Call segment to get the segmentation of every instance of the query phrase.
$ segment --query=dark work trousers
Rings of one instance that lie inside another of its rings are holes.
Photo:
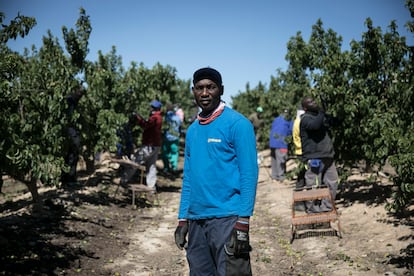
[[[272,179],[282,181],[285,179],[286,165],[287,160],[288,156],[287,152],[280,151],[282,150],[278,148],[271,148],[271,163]]]
[[[229,240],[234,226],[237,220],[237,216],[232,217],[207,219],[199,220],[191,220],[189,224],[188,244],[187,253],[187,258],[190,270],[190,276],[236,276],[252,275],[250,260],[249,254],[244,254],[238,257],[225,254],[224,246]]]
[[[334,160],[331,158],[322,158],[320,167],[316,169],[310,166],[310,160],[308,161],[307,166],[308,167],[305,173],[305,179],[306,187],[310,188],[320,186],[327,186],[331,194],[333,200],[335,200],[337,191],[338,181],[338,175],[335,164]],[[311,213],[315,213],[331,211],[333,207],[329,199],[323,199],[319,202],[306,202],[307,212]]]

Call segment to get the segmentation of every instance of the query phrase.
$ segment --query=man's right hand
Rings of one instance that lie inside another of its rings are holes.
[[[186,238],[188,231],[188,221],[186,220],[180,220],[174,234],[175,238],[175,242],[178,248],[182,250],[185,246],[187,242]]]

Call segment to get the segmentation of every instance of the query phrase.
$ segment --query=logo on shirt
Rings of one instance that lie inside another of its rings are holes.
[[[221,139],[217,138],[208,138],[208,143],[221,143]]]

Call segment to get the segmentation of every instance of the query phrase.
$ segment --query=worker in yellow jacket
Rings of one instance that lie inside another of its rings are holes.
[[[302,147],[300,133],[300,122],[301,116],[306,112],[300,108],[300,109],[297,110],[296,118],[294,119],[293,126],[292,135],[294,146],[295,147],[294,152],[298,159],[301,160],[302,152]],[[304,174],[306,170],[304,167],[304,164],[300,163],[299,165],[301,168],[298,174],[296,186],[297,189],[300,189],[305,186],[304,179]]]

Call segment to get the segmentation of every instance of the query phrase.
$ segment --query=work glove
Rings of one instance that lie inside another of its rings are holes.
[[[175,238],[175,242],[178,248],[182,250],[186,245],[187,241],[186,238],[188,231],[188,221],[186,220],[180,220],[174,234]]]
[[[246,221],[239,221],[241,220],[237,221],[232,231],[229,242],[228,241],[225,245],[225,252],[229,255],[233,255],[238,256],[240,255],[249,253],[252,249],[249,242],[249,223]]]

